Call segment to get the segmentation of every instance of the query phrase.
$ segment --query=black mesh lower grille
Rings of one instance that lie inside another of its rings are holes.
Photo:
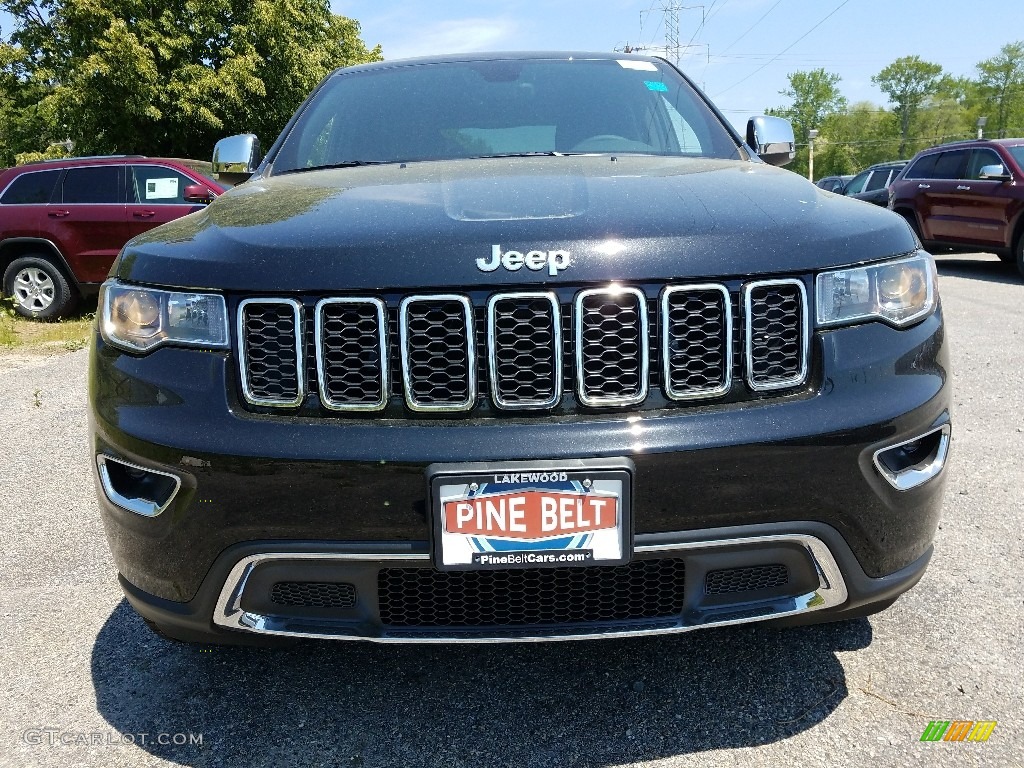
[[[382,623],[391,626],[433,627],[456,626],[470,627],[561,624],[669,617],[679,614],[683,608],[684,564],[682,559],[667,558],[635,561],[623,566],[482,571],[441,572],[428,568],[383,568],[378,575],[378,593]]]
[[[357,592],[354,585],[346,583],[306,582],[278,582],[273,585],[271,592],[271,600],[274,604],[296,607],[341,608],[352,608],[356,603]]]
[[[789,583],[789,574],[787,566],[783,564],[771,564],[711,571],[707,573],[705,581],[705,593],[710,595],[715,594],[726,594],[776,588],[784,586]]]

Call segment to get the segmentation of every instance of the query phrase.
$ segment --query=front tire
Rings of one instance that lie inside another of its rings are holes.
[[[1015,259],[1018,270],[1022,277],[1024,277],[1024,232],[1022,235],[1018,237],[1014,250]]]
[[[77,294],[71,287],[61,270],[50,261],[39,255],[30,255],[14,259],[5,271],[3,277],[3,292],[13,300],[15,311],[23,317],[50,321],[59,319],[73,310],[78,298]]]

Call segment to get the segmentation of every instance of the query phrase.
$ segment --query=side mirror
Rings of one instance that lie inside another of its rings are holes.
[[[201,184],[186,185],[183,191],[183,199],[188,203],[207,204],[212,202],[215,197],[214,193],[206,186]]]
[[[747,126],[747,145],[754,150],[759,157],[767,163],[778,166],[784,166],[793,160],[795,156],[795,140],[794,133],[791,123],[787,120],[782,118],[769,116],[760,116],[749,119]]]
[[[239,183],[249,178],[257,169],[262,159],[262,155],[258,138],[253,134],[242,134],[222,139],[215,144],[212,160],[212,173],[232,177],[225,180],[231,183]]]
[[[1012,181],[1012,176],[1005,168],[1002,164],[985,165],[980,169],[979,176],[979,180]]]

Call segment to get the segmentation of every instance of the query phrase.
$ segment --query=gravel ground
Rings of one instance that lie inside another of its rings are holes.
[[[850,623],[784,630],[752,626],[699,632],[668,638],[513,646],[395,647],[313,643],[286,650],[181,647],[153,637],[121,598],[96,510],[86,448],[85,351],[49,357],[0,356],[0,434],[5,435],[0,477],[0,766],[267,765],[383,766],[716,765],[1024,765],[1024,604],[1021,576],[1024,506],[1020,458],[1024,453],[1024,282],[989,255],[940,258],[942,293],[953,351],[956,410],[950,484],[935,556],[922,582],[885,613]],[[920,743],[919,736],[930,719],[999,720],[988,743]]]

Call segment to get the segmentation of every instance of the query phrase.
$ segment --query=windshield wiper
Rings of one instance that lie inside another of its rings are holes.
[[[318,170],[344,168],[367,166],[386,164],[399,161],[356,160],[348,160],[335,163],[326,164],[290,169],[282,173],[294,173]]]
[[[553,151],[534,151],[520,152],[498,153],[474,156],[470,159],[510,158],[519,157],[533,157],[544,156],[561,157],[566,155],[567,153],[560,152],[551,150]]]

